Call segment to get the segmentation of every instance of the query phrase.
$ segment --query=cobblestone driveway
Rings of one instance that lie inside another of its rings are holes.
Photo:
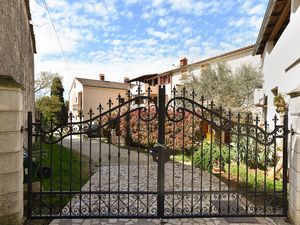
[[[130,160],[131,164],[129,168],[127,164],[128,159],[126,150],[122,149],[119,167],[117,158],[118,148],[110,145],[110,149],[113,159],[109,168],[108,161],[104,158],[108,158],[109,146],[106,144],[102,144],[102,156],[104,159],[104,165],[100,168],[95,166],[95,172],[91,179],[82,189],[83,191],[91,189],[93,191],[99,191],[99,186],[102,190],[119,191],[157,191],[157,164],[149,157],[145,154],[138,155],[137,152],[132,151],[130,155]],[[195,190],[201,191],[211,190],[220,191],[219,187],[223,190],[227,190],[227,186],[215,177],[206,172],[184,165],[177,163],[168,162],[166,165],[166,174],[165,178],[166,182],[165,191]],[[216,218],[199,218],[195,219],[175,219],[165,220],[166,224],[201,224],[205,225],[232,224],[248,224],[283,225],[287,224],[283,218]],[[123,225],[148,224],[160,224],[160,220],[154,219],[78,219],[62,220],[52,220],[51,225],[59,225],[80,224],[84,225],[101,224],[119,224]],[[92,195],[91,197],[87,196],[80,198],[76,196],[72,199],[71,204],[74,209],[80,206],[84,211],[88,211],[88,207],[96,205],[100,202],[96,195]],[[99,142],[92,142],[92,159],[99,157]],[[171,207],[174,196],[169,198],[166,196],[165,208]],[[89,152],[89,142],[84,142],[82,148],[84,154]],[[79,146],[75,139],[72,148],[79,151]],[[183,200],[181,205],[185,208],[191,207]],[[200,207],[209,207],[210,202],[204,202]],[[190,198],[197,200],[197,195],[188,197]],[[70,144],[66,140],[63,145],[67,146]],[[142,208],[142,205],[135,205],[135,208]],[[134,199],[128,200],[128,205]],[[67,212],[70,207],[66,207]],[[153,206],[155,212],[155,203]]]

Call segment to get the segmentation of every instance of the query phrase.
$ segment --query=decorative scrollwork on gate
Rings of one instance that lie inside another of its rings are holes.
[[[182,122],[185,118],[187,114],[191,114],[198,118],[202,121],[208,124],[213,130],[228,132],[234,135],[242,137],[248,137],[256,141],[260,144],[265,145],[272,145],[276,141],[276,137],[280,137],[284,132],[284,126],[276,123],[277,117],[274,118],[275,124],[273,131],[267,131],[267,125],[259,126],[255,121],[259,119],[251,119],[249,113],[246,117],[243,122],[240,112],[235,117],[235,114],[220,107],[214,107],[214,103],[212,102],[209,103],[205,102],[203,97],[201,98],[200,103],[195,101],[193,96],[193,100],[184,96],[176,96],[170,99],[166,105],[166,115],[169,121],[176,123]]]
[[[110,99],[108,103],[109,107],[108,111],[102,112],[102,106],[100,103],[98,110],[99,110],[98,115],[93,117],[94,113],[91,109],[88,113],[89,119],[83,120],[82,111],[79,115],[80,121],[78,122],[73,122],[73,116],[71,113],[69,116],[69,122],[65,125],[58,125],[54,124],[52,120],[45,124],[42,120],[42,115],[38,118],[36,123],[33,124],[33,136],[40,136],[43,142],[49,144],[57,143],[62,140],[66,137],[72,135],[76,135],[85,134],[91,136],[92,134],[101,132],[100,130],[104,127],[109,126],[115,121],[119,121],[123,118],[125,118],[132,113],[137,111],[139,116],[140,120],[146,122],[150,122],[156,118],[158,113],[158,108],[156,103],[151,96],[143,96],[139,95],[139,96],[131,98],[127,101],[121,104],[120,102],[116,107],[112,107],[112,102]],[[142,104],[139,103],[136,107],[132,107],[132,102],[142,102]]]

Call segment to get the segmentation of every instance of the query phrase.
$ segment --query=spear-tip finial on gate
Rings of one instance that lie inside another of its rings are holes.
[[[89,113],[88,113],[91,118],[93,116],[91,115],[95,115],[94,114],[92,110],[92,108],[90,108]]]
[[[102,105],[103,104],[99,103],[97,110],[99,110],[100,114],[103,109]]]

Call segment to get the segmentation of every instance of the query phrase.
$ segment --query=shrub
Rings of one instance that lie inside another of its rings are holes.
[[[151,107],[149,111],[150,113],[141,111],[140,116],[138,110],[130,113],[130,121],[128,124],[128,118],[123,117],[121,120],[121,135],[127,139],[125,140],[130,140],[131,145],[138,145],[141,147],[153,147],[157,143],[158,137],[158,122],[157,117],[150,122],[146,122],[141,119],[141,117],[145,119],[155,117],[155,108]],[[192,113],[184,112],[184,120],[179,122],[174,122],[167,119],[165,125],[165,134],[166,146],[177,151],[190,151],[192,144],[200,140],[201,135],[197,135],[201,129],[201,120],[195,116],[193,117]],[[168,114],[178,118],[182,116],[181,112],[171,110],[170,108]],[[128,137],[128,128],[131,128],[129,133],[130,137]]]
[[[212,143],[206,140],[204,140],[201,145],[203,145],[197,148],[194,157],[194,165],[199,168],[210,172],[216,162],[220,162],[221,164],[221,170],[224,170],[224,166],[230,161],[228,160],[233,160],[235,161],[236,157],[236,153],[234,148],[230,148],[230,159],[229,158],[229,147],[223,144],[221,144],[221,155],[220,152],[220,143],[216,143],[212,142]]]

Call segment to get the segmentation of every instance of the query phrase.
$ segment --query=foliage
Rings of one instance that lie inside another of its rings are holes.
[[[269,177],[266,171],[258,169],[257,170],[251,169],[248,166],[248,172],[247,171],[247,167],[246,165],[242,163],[238,166],[237,163],[234,163],[230,164],[230,176],[231,174],[230,180],[232,180],[235,178],[239,177],[239,186],[245,189],[247,184],[249,189],[249,190],[253,190],[256,185],[257,191],[264,191],[264,185],[266,182],[266,192],[269,192],[274,190],[274,177]],[[275,186],[275,190],[280,191],[282,190],[282,181],[278,180],[276,180]],[[225,171],[228,172],[229,170],[229,164],[225,165]],[[247,173],[248,173],[248,177],[247,178]]]
[[[84,185],[88,181],[90,176],[89,166],[89,159],[86,155],[81,155],[75,151],[71,151],[67,148],[54,143],[51,150],[51,145],[46,144],[42,144],[39,142],[35,143],[33,151],[38,153],[36,159],[38,162],[38,164],[44,167],[51,167],[51,157],[52,159],[52,177],[46,178],[41,179],[40,181],[44,191],[49,191],[52,183],[52,191],[59,191],[61,187],[61,191],[69,191],[72,185],[72,191],[78,191],[81,189],[80,184],[80,175],[81,177],[81,184]],[[62,196],[62,208],[71,200],[69,199],[74,196],[70,195]],[[60,199],[58,195],[53,195],[52,200],[54,206],[59,207]],[[41,147],[46,152],[45,156],[42,160],[42,164],[40,161],[39,152]],[[46,196],[42,199],[49,204],[49,199]],[[39,180],[39,177],[33,177],[33,180]],[[70,167],[70,159],[72,159],[72,167]],[[52,157],[50,156],[52,151]]]
[[[127,142],[130,140],[131,144],[139,145],[141,147],[153,147],[157,143],[158,135],[158,122],[157,117],[150,122],[146,122],[141,119],[141,117],[145,119],[154,117],[156,112],[155,107],[150,107],[149,111],[149,115],[145,112],[141,111],[141,116],[137,110],[129,114],[130,119],[130,123],[128,123],[129,118],[122,118],[120,122],[121,135],[126,138]],[[196,131],[201,129],[201,122],[199,118],[195,117],[193,121],[193,116],[190,112],[185,112],[184,115],[185,118],[184,121],[178,122],[173,122],[166,119],[165,130],[165,134],[166,146],[177,151],[183,151],[181,150],[189,151],[194,144],[201,139],[200,135],[196,135]],[[174,116],[177,118],[182,116],[181,112],[175,110],[169,109],[169,114]],[[130,129],[130,137],[127,136],[128,132],[128,129]],[[191,127],[194,122],[194,129]]]
[[[58,120],[58,124],[66,124],[68,120],[68,113],[67,108],[65,104],[63,93],[64,93],[64,90],[61,79],[60,77],[55,77],[53,80],[51,87],[51,96],[57,96],[62,104],[62,105],[59,111],[53,114],[57,122]]]
[[[43,120],[46,124],[56,113],[60,113],[59,112],[62,107],[63,103],[59,100],[58,96],[46,96],[42,97],[36,101],[36,107],[40,114],[41,112],[43,116]],[[54,123],[58,124],[57,118],[54,117],[53,120]]]
[[[50,91],[51,85],[54,78],[58,77],[61,79],[63,78],[57,73],[53,73],[45,71],[42,71],[37,77],[36,81],[35,79],[35,84],[34,91],[36,94],[36,95],[41,97],[47,95]]]
[[[275,107],[276,105],[276,111],[279,113],[284,113],[286,110],[286,103],[284,97],[284,95],[280,93],[278,95],[274,97],[274,101],[273,103]]]
[[[236,155],[235,150],[231,148],[229,153],[229,149],[226,145],[205,140],[201,143],[201,145],[197,149],[194,156],[194,165],[199,168],[207,171],[211,172],[213,166],[217,164],[221,166],[221,170],[224,170],[224,166],[230,161],[228,160],[236,160]]]
[[[236,135],[232,137],[232,142],[233,146],[238,154],[241,162],[248,165],[250,169],[251,168],[259,168],[265,170],[269,167],[274,165],[274,157],[272,153],[271,148],[270,146],[265,146],[255,142],[254,138],[250,138],[244,137],[239,137],[239,142],[237,139]]]
[[[215,104],[219,106],[221,105],[226,108],[230,109],[234,109],[237,111],[245,111],[249,109],[253,104],[253,97],[254,89],[261,86],[263,81],[262,76],[260,69],[254,67],[250,64],[245,64],[238,68],[234,74],[229,66],[226,62],[221,62],[214,66],[209,65],[207,68],[205,68],[200,76],[196,76],[192,74],[183,81],[188,91],[193,89],[198,96],[204,96],[209,100],[213,100]]]
[[[36,101],[36,107],[39,112],[43,114],[44,122],[47,123],[52,118],[53,118],[53,122],[58,125],[62,125],[67,123],[68,117],[67,108],[65,104],[63,94],[64,90],[61,79],[58,75],[52,79],[54,80],[53,81],[51,87],[51,94],[49,98],[49,96],[45,96],[40,98]]]

